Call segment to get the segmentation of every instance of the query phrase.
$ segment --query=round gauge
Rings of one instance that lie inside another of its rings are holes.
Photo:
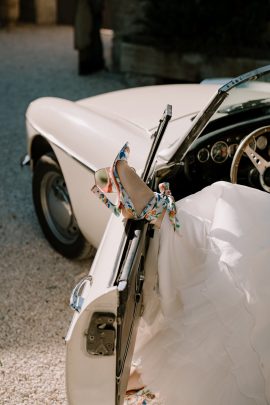
[[[265,149],[267,145],[267,138],[263,135],[259,137],[258,136],[256,143],[257,147],[261,150]]]
[[[203,163],[207,161],[209,158],[209,152],[207,148],[203,148],[199,150],[197,154],[197,159],[198,157],[199,162]]]
[[[212,146],[211,151],[211,156],[214,162],[218,163],[222,163],[227,159],[228,155],[228,146],[226,142],[222,141],[218,141]]]
[[[229,145],[228,149],[228,153],[229,157],[233,157],[238,147],[238,144],[237,143]]]

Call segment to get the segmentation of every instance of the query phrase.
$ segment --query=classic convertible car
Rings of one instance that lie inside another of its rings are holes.
[[[216,84],[193,84],[153,86],[119,91],[74,102],[55,98],[43,98],[32,102],[26,113],[27,125],[28,153],[23,163],[30,162],[33,172],[33,198],[38,219],[46,237],[53,247],[65,256],[71,258],[86,257],[90,244],[98,248],[89,276],[82,280],[74,289],[70,300],[75,313],[66,338],[67,346],[66,378],[69,405],[101,404],[107,405],[123,403],[141,309],[144,278],[156,269],[155,236],[152,226],[142,221],[123,221],[111,214],[90,191],[94,183],[94,174],[97,169],[108,166],[127,139],[131,147],[130,163],[152,188],[156,189],[159,182],[166,180],[170,182],[172,192],[177,200],[219,180],[225,180],[270,192],[270,66],[266,66],[233,79],[219,88]],[[159,122],[159,118],[167,102],[169,104]]]
[[[155,130],[164,107],[168,103],[173,104],[173,115],[164,145],[167,146],[183,137],[186,131],[193,122],[194,117],[217,90],[217,85],[195,85],[152,86],[118,91],[73,102],[56,98],[41,98],[31,103],[26,113],[27,139],[28,155],[23,162],[30,163],[33,170],[33,199],[38,219],[45,236],[53,247],[66,257],[75,259],[87,257],[91,245],[98,247],[109,218],[109,213],[89,191],[94,182],[94,171],[112,161],[120,147],[128,140],[132,148],[131,163],[136,169],[143,169],[151,143],[151,137]]]
[[[248,81],[246,85],[236,85],[247,77],[245,75],[218,89],[216,84],[180,84],[145,87],[118,91],[73,102],[56,98],[41,98],[31,103],[26,113],[27,139],[28,156],[24,160],[23,165],[30,162],[33,170],[33,197],[36,213],[45,236],[54,248],[68,258],[82,258],[87,257],[91,245],[98,247],[110,214],[89,191],[94,182],[93,175],[96,169],[108,165],[113,159],[120,147],[128,140],[132,148],[131,163],[138,170],[143,169],[160,116],[167,102],[172,105],[173,115],[160,146],[159,165],[164,166],[170,160],[170,166],[175,162],[174,169],[169,174],[175,178],[173,191],[178,199],[217,180],[230,180],[230,172],[235,152],[239,155],[238,147],[243,139],[252,131],[268,124],[269,99],[267,95],[268,88],[259,77],[259,82]],[[254,165],[255,160],[247,159],[245,152],[239,168],[238,182],[269,191],[267,172],[262,177]],[[269,147],[267,135],[255,136],[251,147],[267,160]],[[234,181],[236,176],[236,162],[233,163]],[[212,100],[207,108],[203,109],[212,96]]]

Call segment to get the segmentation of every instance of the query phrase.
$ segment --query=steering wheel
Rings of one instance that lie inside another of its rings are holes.
[[[265,191],[270,192],[270,161],[265,160],[259,153],[252,149],[250,145],[253,140],[264,134],[270,133],[270,126],[266,126],[255,130],[245,137],[241,142],[235,154],[231,165],[230,176],[232,183],[237,183],[238,171],[239,164],[242,157],[244,153],[245,153],[259,173],[259,177],[260,183],[262,187]]]

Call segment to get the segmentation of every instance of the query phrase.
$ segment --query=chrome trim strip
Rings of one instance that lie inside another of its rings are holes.
[[[35,136],[39,136],[43,137],[50,143],[57,147],[82,166],[93,173],[95,173],[96,172],[98,168],[89,167],[88,165],[80,160],[70,151],[66,149],[56,140],[54,136],[41,129],[39,126],[31,122],[26,113],[25,117],[27,122],[35,132],[37,133],[33,136],[33,140]],[[32,137],[30,137],[31,141],[31,145],[33,141],[31,138],[32,138]]]
[[[93,167],[91,167],[85,163],[83,162],[78,158],[70,151],[62,146],[52,135],[48,134],[43,131],[37,126],[33,124],[28,120],[29,125],[36,131],[36,133],[33,137],[34,140],[35,135],[36,136],[40,136],[44,138],[51,144],[58,148],[82,166],[93,173],[97,172],[97,168]],[[31,145],[33,141],[33,140],[31,140]]]
[[[50,140],[50,144],[51,143],[58,148],[67,155],[78,163],[83,167],[92,172],[93,173],[97,172],[95,171],[97,170],[90,167],[85,163],[80,160],[75,156],[66,150],[65,149],[54,142]],[[48,139],[47,137],[46,139]]]

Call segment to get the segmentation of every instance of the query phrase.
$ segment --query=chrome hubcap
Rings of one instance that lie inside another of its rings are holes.
[[[71,244],[76,241],[79,235],[79,229],[75,218],[73,214],[68,192],[64,178],[58,173],[49,172],[42,179],[40,192],[42,208],[47,222],[51,230],[57,239],[66,244]]]

